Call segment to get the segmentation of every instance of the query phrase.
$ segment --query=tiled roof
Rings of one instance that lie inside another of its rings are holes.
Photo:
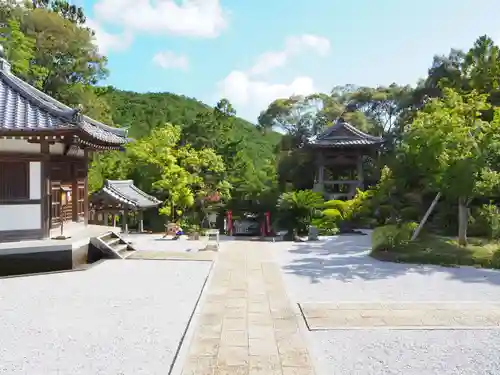
[[[0,130],[35,131],[43,130],[80,129],[91,137],[102,142],[114,145],[124,145],[129,141],[126,129],[114,128],[106,125],[80,114],[78,110],[73,109],[61,103],[18,78],[8,70],[0,69]]]
[[[336,124],[328,128],[315,139],[311,143],[312,146],[321,147],[345,147],[364,146],[380,144],[385,140],[381,137],[376,137],[365,133],[357,129],[348,123],[340,119]]]
[[[133,208],[142,208],[155,207],[161,204],[163,202],[152,196],[147,194],[135,186],[133,180],[106,180],[102,189],[92,195],[92,201],[97,201],[103,198],[109,198],[124,204]]]

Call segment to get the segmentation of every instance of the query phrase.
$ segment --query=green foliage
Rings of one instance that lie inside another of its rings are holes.
[[[485,95],[479,95],[475,92],[465,95],[461,95],[450,89],[445,89],[443,98],[430,101],[417,115],[415,119],[404,135],[400,150],[417,170],[425,171],[425,176],[423,180],[428,185],[443,193],[445,197],[459,200],[458,220],[460,244],[467,245],[467,203],[475,196],[491,193],[498,186],[500,175],[491,164],[487,156],[497,149],[500,142],[500,113],[497,108],[493,110],[494,114],[492,121],[486,121],[481,118],[482,111],[492,110],[491,106],[487,101]]]
[[[500,239],[500,212],[498,208],[495,204],[489,203],[491,204],[485,204],[480,207],[475,208],[469,218],[469,226],[468,231],[469,235],[477,237],[484,237],[490,239]]]
[[[337,200],[331,200],[324,203],[323,206],[325,209],[322,213],[331,212],[335,217],[334,221],[336,226],[341,225],[347,227],[351,227],[355,225],[369,225],[373,224],[371,220],[373,216],[371,201],[373,194],[372,190],[362,191],[358,189],[353,199],[347,201]]]
[[[318,229],[319,235],[333,235],[338,233],[338,225],[342,218],[341,212],[337,209],[333,208],[327,208],[322,211],[320,216],[312,219],[312,224]]]
[[[350,202],[339,200],[329,200],[324,203],[323,207],[326,209],[334,209],[338,211],[341,215],[348,209],[349,203]]]
[[[499,130],[500,124],[497,114],[495,121],[487,122],[480,118],[480,111],[490,109],[485,97],[474,93],[462,96],[446,88],[444,98],[440,100],[433,100],[418,114],[416,119],[404,136],[401,151],[411,159],[415,161],[415,166],[420,170],[425,169],[428,184],[443,192],[446,196],[455,197],[470,197],[476,192],[477,184],[485,174],[491,172],[482,151],[487,152],[489,148],[500,140]]]
[[[90,165],[88,178],[89,190],[90,192],[94,192],[100,189],[103,185],[105,179],[112,179],[119,180],[128,178],[132,168],[130,160],[125,153],[117,151],[114,151],[103,154],[95,154]]]
[[[500,49],[488,36],[479,37],[468,51],[452,50],[448,56],[435,57],[427,78],[414,89],[393,84],[387,87],[360,87],[352,85],[334,87],[330,93],[318,93],[275,100],[260,114],[258,128],[237,116],[230,102],[223,98],[212,108],[194,99],[168,93],[136,93],[94,86],[108,76],[107,59],[99,53],[94,41],[94,32],[86,27],[84,10],[64,0],[34,0],[21,7],[15,0],[0,3],[0,41],[16,75],[55,98],[73,107],[82,106],[84,113],[105,123],[129,128],[129,135],[139,140],[125,151],[94,155],[89,176],[90,190],[100,189],[105,178],[133,178],[140,188],[156,194],[167,203],[160,212],[170,215],[179,214],[198,222],[210,211],[230,208],[237,212],[254,212],[261,215],[266,211],[278,209],[283,217],[297,209],[300,219],[288,219],[288,226],[304,232],[314,216],[314,209],[307,209],[308,193],[277,197],[285,190],[310,190],[314,180],[314,161],[305,147],[311,136],[317,135],[341,116],[360,130],[387,138],[379,161],[374,161],[366,167],[365,177],[380,175],[379,164],[388,166],[382,169],[380,183],[369,193],[358,193],[352,201],[326,204],[321,218],[314,219],[331,229],[343,222],[361,224],[376,217],[381,224],[420,219],[429,196],[441,191],[445,197],[429,220],[439,230],[457,228],[458,219],[450,213],[458,207],[466,208],[480,196],[498,197],[500,182],[500,120],[498,108],[500,104]],[[496,238],[495,209],[472,207],[471,232],[490,227],[485,235]],[[223,202],[211,204],[205,198],[217,190]],[[273,132],[273,128],[283,130],[284,135]]]
[[[131,143],[127,149],[136,176],[141,177],[141,181],[149,183],[145,190],[154,191],[165,200],[165,204],[161,209],[160,213],[173,217],[175,216],[174,208],[183,210],[193,206],[197,200],[203,199],[211,194],[218,192],[222,199],[230,199],[231,185],[224,178],[225,167],[221,156],[217,155],[213,150],[209,149],[196,150],[189,145],[179,146],[181,134],[181,128],[167,123],[164,127],[153,130],[150,136]]]
[[[130,135],[139,139],[147,135],[156,128],[161,128],[167,122],[181,126],[181,144],[189,144],[196,149],[210,148],[223,158],[226,169],[225,178],[233,187],[231,194],[233,198],[228,204],[233,210],[244,210],[250,207],[252,211],[265,212],[263,205],[256,202],[265,202],[268,209],[275,206],[277,182],[274,149],[280,138],[279,134],[272,132],[261,134],[252,124],[235,116],[235,112],[228,100],[221,100],[213,109],[194,99],[168,93],[152,93],[142,94],[117,90],[111,87],[101,89],[101,95],[110,105],[114,122],[130,128]]]
[[[320,194],[309,190],[299,190],[301,191],[286,192],[281,194],[277,202],[278,212],[278,220],[279,224],[291,233],[303,234],[306,233],[316,211],[323,205],[324,201]]]
[[[352,199],[346,202],[347,203],[343,215],[344,220],[359,224],[363,223],[363,221],[372,215],[370,206],[370,202],[372,198],[374,193],[370,190],[364,191],[357,189],[356,194]]]
[[[417,228],[418,224],[414,222],[410,222],[408,223],[403,223],[399,225],[393,224],[382,226],[377,228],[373,231],[372,238],[372,251],[388,251],[396,248],[409,242],[413,231]]]
[[[403,221],[417,221],[421,218],[420,213],[421,213],[419,208],[412,206],[408,206],[403,208],[400,210],[400,215]]]
[[[327,218],[330,220],[338,220],[342,219],[342,216],[339,210],[334,208],[329,208],[322,211],[322,213],[323,217]]]

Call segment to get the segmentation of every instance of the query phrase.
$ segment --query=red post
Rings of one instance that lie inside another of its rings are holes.
[[[229,210],[227,212],[227,231],[228,235],[232,235],[233,230],[232,217],[232,212],[233,211]]]
[[[270,217],[270,213],[268,210],[266,213],[265,211],[266,228],[266,235],[270,235],[272,230],[271,231]]]

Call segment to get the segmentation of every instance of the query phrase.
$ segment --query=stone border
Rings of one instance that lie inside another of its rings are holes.
[[[467,303],[456,302],[444,303],[415,302],[411,303],[321,303],[306,303],[300,304],[301,313],[309,331],[342,330],[355,329],[389,329],[412,330],[446,330],[469,329],[500,329],[500,304],[483,302]]]
[[[201,308],[204,297],[205,299],[204,293],[205,289],[212,277],[214,267],[214,263],[212,261],[206,277],[201,288],[194,307],[188,320],[187,324],[179,342],[175,353],[168,371],[166,375],[180,375],[183,365],[188,353],[188,345],[183,345],[186,343],[190,343],[197,324],[199,319],[197,314]]]
[[[202,288],[183,335],[167,375],[181,375],[182,373],[184,364],[189,355],[190,345],[199,322],[202,308],[207,298],[207,293],[204,293],[208,288],[211,283],[214,276],[215,260],[212,260],[209,271]],[[190,260],[193,261],[202,261],[200,260]],[[150,259],[142,259],[146,261]]]

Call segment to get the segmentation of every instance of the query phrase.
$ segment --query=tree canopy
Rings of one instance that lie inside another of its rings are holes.
[[[89,178],[91,189],[98,189],[106,178],[133,178],[138,186],[164,200],[163,214],[175,216],[177,211],[202,211],[207,209],[207,197],[217,195],[219,202],[213,207],[261,213],[276,206],[277,198],[283,191],[312,189],[316,166],[304,146],[341,117],[362,131],[386,139],[380,159],[364,165],[372,176],[379,176],[383,166],[389,171],[380,183],[392,182],[391,189],[378,185],[377,190],[390,192],[391,200],[404,190],[421,197],[440,191],[463,209],[481,195],[497,196],[499,155],[498,128],[498,108],[500,104],[500,49],[489,36],[482,36],[466,51],[452,49],[447,56],[430,56],[428,74],[414,86],[389,83],[385,86],[369,87],[347,84],[333,87],[330,92],[276,99],[263,108],[256,125],[239,118],[231,102],[223,97],[213,108],[195,99],[170,93],[137,93],[101,85],[108,75],[107,60],[96,48],[93,29],[87,28],[85,10],[64,0],[29,0],[23,7],[13,0],[0,4],[0,39],[14,74],[53,97],[109,125],[128,128],[130,136],[136,139],[124,152],[110,152],[94,156]],[[465,238],[463,215],[461,235]]]

